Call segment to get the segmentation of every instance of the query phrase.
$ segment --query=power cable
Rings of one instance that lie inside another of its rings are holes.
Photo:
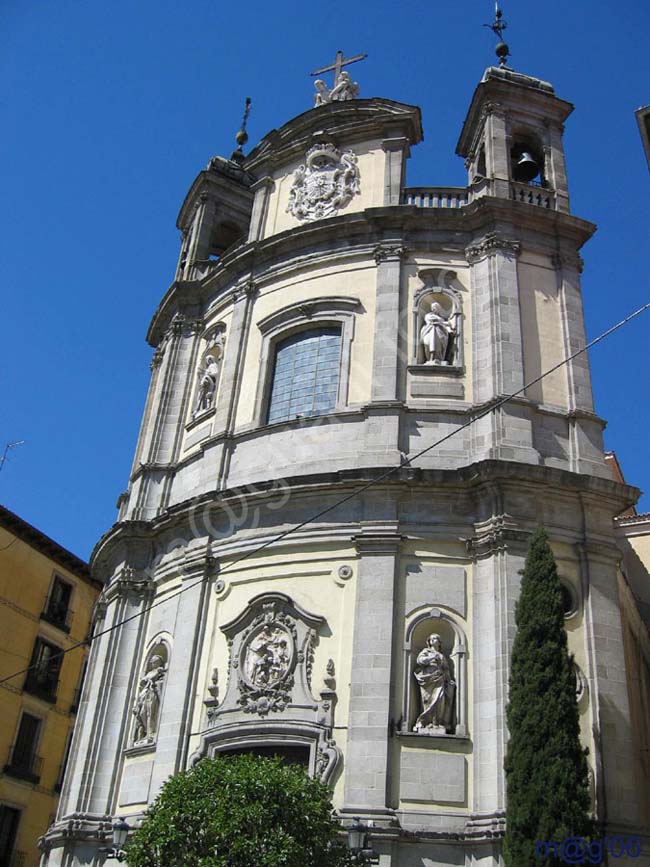
[[[645,304],[565,358],[530,381],[516,391],[498,400],[471,418],[465,423],[409,458],[404,459],[399,465],[390,468],[378,476],[309,518],[291,527],[234,560],[218,574],[224,574],[243,561],[257,554],[353,499],[383,481],[459,433],[504,405],[543,379],[603,340],[614,332],[628,323],[650,307],[650,302]],[[72,646],[52,655],[50,660],[59,658],[72,651],[85,646],[149,612],[160,605],[203,583],[209,577],[205,575],[191,583],[184,586],[115,624]],[[0,679],[0,685],[33,669],[38,668],[38,663]]]

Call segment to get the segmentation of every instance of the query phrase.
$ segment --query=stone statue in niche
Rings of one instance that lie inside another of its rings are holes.
[[[266,625],[250,643],[246,649],[243,666],[245,675],[251,685],[268,687],[277,684],[288,671],[291,660],[292,641],[284,629],[271,623]]]
[[[455,683],[451,678],[449,658],[443,653],[440,636],[434,632],[427,639],[426,645],[417,657],[413,673],[420,689],[421,703],[421,712],[415,722],[414,731],[430,734],[444,734],[453,726],[455,690]]]
[[[193,415],[196,415],[211,408],[214,404],[219,372],[219,363],[214,355],[208,355],[205,360],[205,365],[200,380],[195,409]]]
[[[159,721],[163,683],[167,670],[162,653],[155,653],[150,657],[145,673],[140,680],[133,713],[135,717],[134,743],[152,743],[155,739]]]
[[[293,184],[289,194],[288,212],[302,221],[308,221],[332,216],[347,205],[355,195],[360,192],[358,162],[356,155],[350,150],[341,153],[333,144],[325,142],[314,145],[307,153],[305,163],[295,171]]]
[[[424,316],[424,323],[420,331],[420,341],[424,347],[425,363],[429,365],[450,365],[453,358],[458,331],[458,319],[459,313],[453,313],[448,318],[441,304],[434,301],[431,305],[431,311]]]

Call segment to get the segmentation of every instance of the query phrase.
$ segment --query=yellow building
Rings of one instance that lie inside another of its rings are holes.
[[[93,610],[101,585],[90,577],[87,564],[6,508],[0,506],[0,680],[32,665],[30,671],[0,685],[0,867],[36,867],[39,861],[37,838],[45,832],[55,813],[75,718],[86,655],[85,648],[80,648],[62,657],[57,654],[86,639]]]

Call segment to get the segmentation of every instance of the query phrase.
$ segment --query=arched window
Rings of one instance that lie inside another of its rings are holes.
[[[276,347],[267,421],[270,423],[323,414],[334,410],[337,400],[341,362],[341,328],[337,326],[326,326],[301,331],[277,343]]]

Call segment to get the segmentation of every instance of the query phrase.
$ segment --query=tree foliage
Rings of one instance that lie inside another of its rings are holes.
[[[261,758],[251,755],[231,755],[201,761],[194,767],[169,779],[148,811],[142,825],[135,833],[127,849],[128,867],[283,867],[344,867],[351,863],[346,850],[337,840],[338,824],[333,817],[330,791],[324,783],[309,777],[300,766],[283,764],[279,758]]]
[[[530,867],[556,863],[552,856],[536,858],[535,845],[537,841],[554,841],[558,844],[567,837],[577,836],[588,838],[593,832],[588,784],[587,750],[582,748],[579,737],[579,716],[572,659],[568,654],[560,584],[555,561],[545,532],[541,528],[532,537],[521,584],[521,592],[515,615],[517,629],[512,654],[507,720],[510,736],[505,764],[507,791],[507,827],[504,851],[507,867]]]

